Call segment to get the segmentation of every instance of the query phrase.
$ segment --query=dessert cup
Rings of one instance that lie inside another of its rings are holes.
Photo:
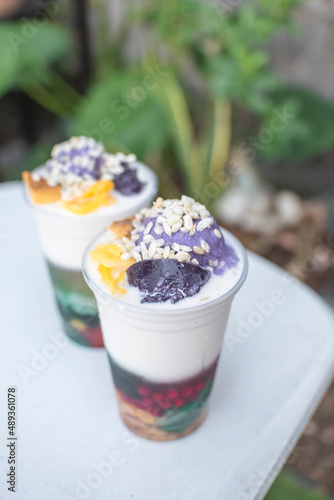
[[[139,179],[145,184],[140,193],[126,197],[120,194],[115,194],[116,201],[114,205],[101,207],[93,212],[83,215],[73,214],[64,209],[48,205],[36,205],[27,192],[27,200],[32,209],[37,224],[42,246],[47,262],[58,306],[63,322],[66,334],[73,340],[82,345],[93,347],[103,347],[103,340],[99,322],[98,311],[94,295],[84,281],[81,270],[82,255],[89,241],[111,223],[131,216],[137,211],[150,203],[156,194],[157,186],[157,179],[155,174],[146,166],[136,161]]]
[[[177,439],[187,435],[194,431],[204,420],[207,410],[207,404],[213,383],[231,305],[235,295],[242,285],[247,275],[247,259],[245,251],[239,241],[227,231],[222,230],[224,237],[228,237],[228,243],[237,249],[241,265],[240,275],[235,283],[222,295],[207,302],[195,306],[183,308],[180,301],[177,308],[172,304],[156,304],[152,307],[145,304],[133,304],[111,295],[98,281],[89,253],[102,239],[101,235],[94,240],[86,250],[83,259],[83,272],[86,282],[95,294],[99,310],[104,342],[107,351],[122,419],[128,428],[140,436],[151,440],[166,441]]]

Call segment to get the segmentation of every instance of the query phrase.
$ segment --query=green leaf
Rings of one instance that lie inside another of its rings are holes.
[[[5,23],[0,26],[0,40],[1,48],[0,71],[0,95],[4,93],[14,86],[22,84],[31,84],[38,79],[42,79],[47,75],[50,64],[60,59],[68,52],[70,45],[70,39],[67,30],[59,26],[50,23],[43,26],[36,27],[32,21],[27,20],[10,23]]]
[[[168,140],[168,129],[166,117],[164,111],[155,98],[154,92],[146,89],[143,82],[144,76],[139,72],[130,72],[124,73],[115,73],[92,86],[86,99],[80,104],[71,132],[75,134],[81,134],[91,136],[98,140],[103,141],[109,150],[120,149],[128,150],[134,153],[140,158],[144,159],[146,155],[163,148]]]

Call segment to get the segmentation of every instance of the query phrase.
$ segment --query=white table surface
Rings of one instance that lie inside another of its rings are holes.
[[[249,254],[249,277],[234,302],[228,328],[228,337],[219,366],[207,419],[195,433],[178,441],[163,443],[146,441],[128,432],[119,417],[106,355],[103,350],[85,348],[69,342],[60,349],[50,348],[51,335],[62,331],[32,217],[24,202],[21,183],[11,183],[0,186],[0,288],[1,326],[0,401],[0,498],[22,500],[80,499],[113,500],[242,500],[261,499],[278,473],[332,378],[334,362],[334,322],[332,312],[317,295],[299,282],[290,281],[282,270],[253,254]],[[7,387],[17,386],[17,490],[15,495],[7,491],[5,477],[8,467],[6,441],[7,436],[6,415]],[[258,310],[253,301],[267,300],[277,288],[286,301],[276,306],[268,318],[253,312]],[[258,321],[250,335],[233,343],[241,318],[247,322]],[[50,358],[36,367],[36,353],[44,350]],[[104,477],[98,473],[104,461]],[[66,338],[60,333],[59,340]]]

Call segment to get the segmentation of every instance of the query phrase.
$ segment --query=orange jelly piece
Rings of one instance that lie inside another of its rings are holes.
[[[114,183],[109,180],[99,180],[94,184],[87,189],[81,196],[77,197],[70,201],[63,201],[63,205],[66,209],[75,214],[80,215],[84,215],[94,211],[101,206],[110,205],[114,204],[115,200],[109,193],[114,187]]]

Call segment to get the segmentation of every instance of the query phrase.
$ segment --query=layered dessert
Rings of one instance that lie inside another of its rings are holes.
[[[101,143],[87,137],[72,137],[68,141],[55,145],[47,162],[30,172],[23,172],[22,176],[26,188],[27,198],[33,209],[54,287],[56,298],[64,323],[66,333],[74,340],[83,345],[101,347],[103,343],[95,298],[83,279],[81,271],[81,261],[84,250],[91,239],[108,226],[111,221],[117,221],[133,215],[140,209],[150,203],[156,194],[157,182],[155,174],[146,166],[138,161],[134,155],[108,154]]]
[[[213,382],[232,299],[244,281],[247,271],[247,262],[244,249],[237,239],[220,227],[205,207],[184,195],[180,200],[165,200],[158,198],[150,208],[144,208],[132,218],[110,225],[109,229],[95,239],[86,250],[83,261],[83,270],[86,281],[95,293],[100,311],[101,324],[122,417],[127,426],[141,436],[156,440],[171,440],[189,434],[201,423],[205,416],[207,402]]]

